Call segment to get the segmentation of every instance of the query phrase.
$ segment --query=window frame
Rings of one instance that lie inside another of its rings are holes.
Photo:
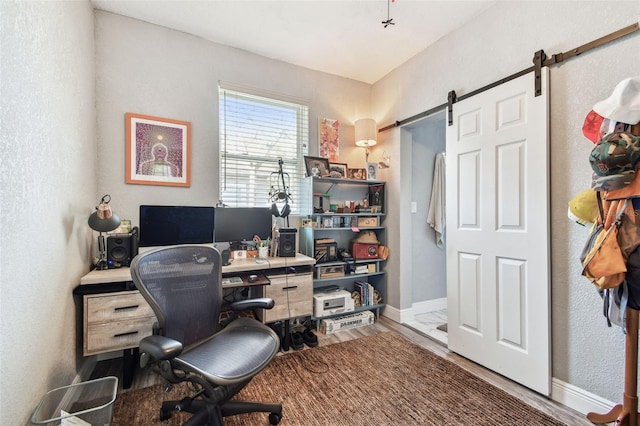
[[[290,196],[287,201],[291,209],[291,214],[299,214],[301,210],[303,187],[305,172],[304,156],[308,155],[309,147],[309,104],[303,100],[276,93],[241,86],[220,81],[219,88],[219,199],[226,205],[233,207],[268,207],[277,200],[279,209],[285,204],[281,199],[276,200],[275,194],[286,188]],[[267,121],[268,113],[261,117],[255,112],[265,107],[272,110],[281,121],[277,122]],[[239,129],[249,129],[252,123],[259,124],[253,128],[254,140],[240,134]],[[295,126],[295,150],[286,140]],[[233,119],[228,116],[232,112],[240,112],[235,128]],[[265,146],[274,146],[275,156],[265,151]],[[264,141],[264,145],[252,145],[257,140]],[[284,176],[279,174],[281,159]],[[243,112],[240,104],[250,106]],[[296,115],[293,120],[286,115]],[[251,116],[251,107],[256,108]]]

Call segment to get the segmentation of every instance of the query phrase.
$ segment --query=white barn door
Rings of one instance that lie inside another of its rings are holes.
[[[534,76],[532,72],[453,105],[454,123],[447,128],[446,149],[446,188],[448,331],[448,345],[451,350],[544,395],[550,394],[549,202],[548,137],[548,68],[542,68],[542,96],[534,97]]]

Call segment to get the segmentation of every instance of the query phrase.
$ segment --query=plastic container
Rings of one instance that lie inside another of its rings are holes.
[[[65,426],[85,426],[90,425],[95,426],[110,425],[112,417],[113,404],[116,398],[118,380],[114,375],[54,389],[45,394],[31,417],[31,423],[36,425]]]

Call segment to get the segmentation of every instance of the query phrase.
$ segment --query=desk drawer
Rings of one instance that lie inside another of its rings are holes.
[[[145,317],[156,317],[151,308],[138,291],[92,295],[85,296],[85,320],[87,324],[91,324],[106,321],[112,321]]]
[[[83,356],[95,355],[100,353],[137,347],[142,338],[152,334],[153,325],[157,320],[151,308],[138,291],[134,290],[112,293],[93,294],[84,296],[83,311]]]
[[[279,320],[312,315],[313,284],[312,273],[296,274],[269,276],[271,284],[263,287],[263,295],[274,300],[275,306],[270,310],[259,310],[258,314],[264,323],[267,323]]]
[[[88,325],[87,332],[84,342],[85,345],[84,350],[84,356],[106,352],[120,350],[138,346],[141,339],[152,334],[153,325],[156,320],[155,316],[132,319],[124,321],[105,322]]]

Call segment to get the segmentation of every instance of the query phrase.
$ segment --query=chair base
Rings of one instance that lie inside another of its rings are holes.
[[[223,426],[224,422],[223,418],[228,416],[258,412],[262,412],[269,413],[269,421],[271,425],[277,425],[282,417],[282,405],[277,403],[264,403],[248,401],[239,401],[233,400],[224,402],[220,405],[213,405],[201,400],[191,400],[191,398],[186,398],[180,401],[167,401],[163,402],[160,412],[160,420],[166,420],[170,418],[173,411],[184,411],[194,414],[190,419],[184,423],[184,426],[201,426],[205,425],[218,426]]]

